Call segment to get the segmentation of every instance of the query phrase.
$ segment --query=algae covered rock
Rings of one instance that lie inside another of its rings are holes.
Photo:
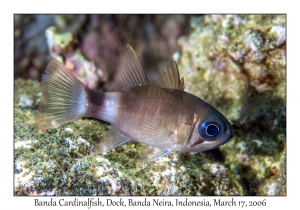
[[[225,158],[225,163],[236,176],[244,188],[245,194],[254,195],[286,195],[286,188],[285,172],[286,113],[286,15],[206,15],[201,17],[193,18],[191,22],[192,31],[189,36],[180,38],[178,42],[181,47],[181,56],[178,62],[178,67],[185,80],[186,90],[204,99],[219,110],[233,123],[234,131],[234,138],[220,148]],[[276,169],[273,169],[274,164]]]
[[[90,151],[96,142],[100,140],[108,129],[108,123],[92,119],[79,119],[53,129],[42,131],[36,130],[34,117],[41,95],[38,82],[16,79],[15,84],[14,127],[14,155],[15,195],[243,195],[242,187],[227,168],[221,163],[210,159],[204,154],[173,153],[154,162],[141,163],[137,161],[142,145],[138,143],[128,143],[106,154],[100,155],[89,155]],[[24,97],[33,102],[24,104]]]

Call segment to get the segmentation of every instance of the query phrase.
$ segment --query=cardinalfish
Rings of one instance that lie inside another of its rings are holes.
[[[55,127],[82,117],[90,117],[99,119],[111,123],[110,128],[102,139],[93,147],[91,154],[105,153],[132,140],[147,145],[142,153],[141,161],[151,161],[175,151],[186,152],[200,152],[215,148],[229,141],[232,137],[232,127],[229,121],[218,111],[212,106],[203,100],[189,93],[184,91],[184,78],[180,78],[179,71],[175,61],[167,62],[159,72],[159,78],[158,85],[152,85],[149,81],[145,72],[134,50],[130,45],[126,45],[116,75],[117,82],[120,88],[120,92],[100,92],[89,89],[84,85],[61,63],[54,59],[50,61],[42,78],[41,84],[42,96],[36,115],[36,127],[43,130]]]

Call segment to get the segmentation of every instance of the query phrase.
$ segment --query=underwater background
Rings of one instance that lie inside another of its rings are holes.
[[[14,191],[15,195],[286,195],[286,15],[130,15],[24,15],[14,15]],[[103,91],[117,91],[114,77],[119,61],[122,49],[127,43],[133,47],[144,66],[151,82],[157,80],[155,70],[163,67],[164,63],[173,59],[177,62],[179,70],[185,81],[185,90],[205,100],[219,110],[233,124],[234,136],[229,142],[216,149],[201,153],[173,153],[156,161],[144,163],[136,162],[142,144],[132,142],[128,143],[104,155],[90,156],[89,152],[109,128],[109,123],[89,118],[80,119],[46,131],[40,131],[35,128],[34,116],[41,97],[39,82],[41,74],[52,57],[65,62],[66,66],[90,88]]]

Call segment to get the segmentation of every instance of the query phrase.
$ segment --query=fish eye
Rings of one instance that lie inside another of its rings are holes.
[[[219,127],[217,125],[213,124],[208,124],[210,125],[207,125],[205,129],[206,133],[208,136],[212,136],[216,135],[219,131]]]
[[[210,116],[205,119],[199,124],[198,131],[201,137],[206,141],[212,141],[216,140],[221,137],[224,133],[225,129],[225,126],[223,122],[220,118],[214,116]]]

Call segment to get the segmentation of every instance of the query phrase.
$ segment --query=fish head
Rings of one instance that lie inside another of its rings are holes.
[[[230,122],[219,112],[211,106],[209,105],[207,112],[204,112],[207,114],[200,113],[193,115],[197,115],[197,118],[194,127],[187,143],[185,146],[184,150],[192,152],[199,152],[209,150],[217,147],[224,144],[230,140],[233,136],[232,132],[233,132],[232,126]]]

